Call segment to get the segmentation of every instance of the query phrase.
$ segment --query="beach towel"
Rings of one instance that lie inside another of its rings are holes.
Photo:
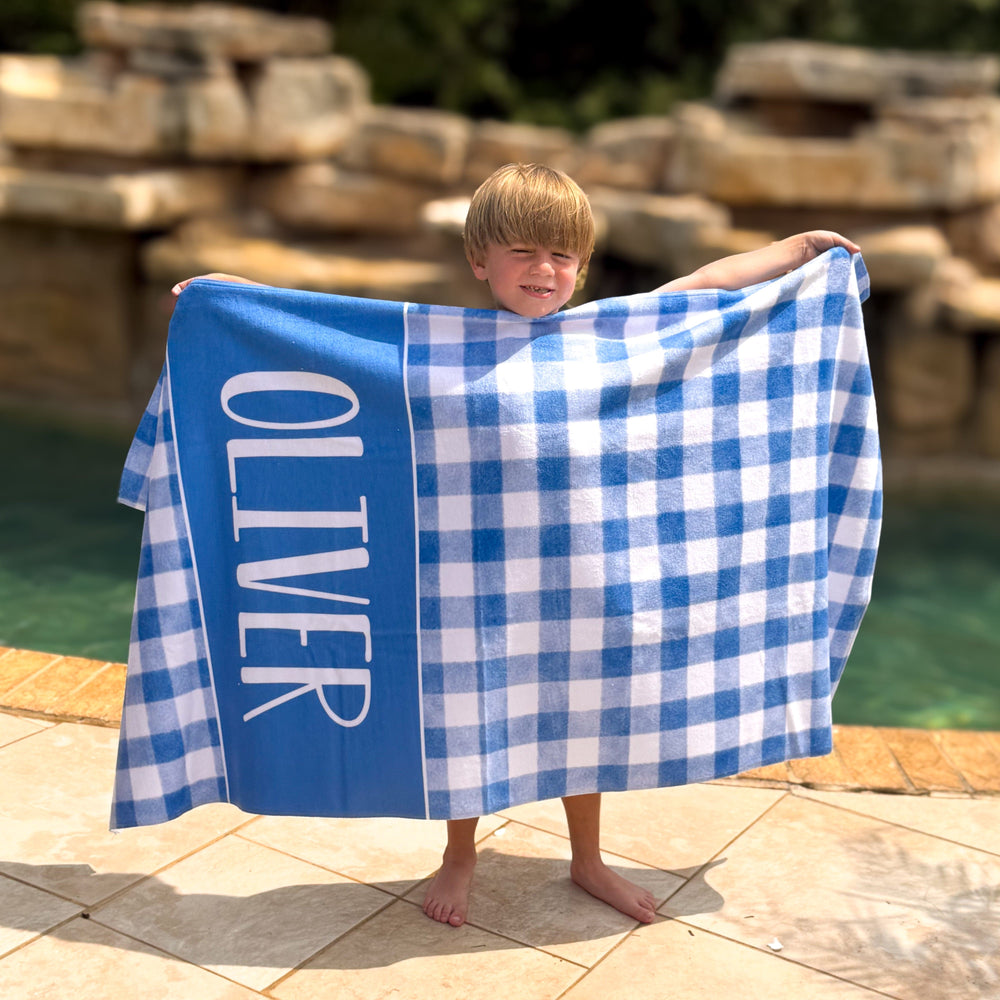
[[[533,321],[505,312],[387,302],[198,279],[181,294],[171,325],[164,370],[129,451],[119,499],[145,515],[112,816],[114,828],[163,822],[205,802],[229,801],[254,814],[463,818],[555,796],[700,782],[831,749],[831,701],[870,595],[881,516],[881,474],[875,412],[860,306],[869,289],[862,259],[838,248],[775,280],[737,291],[691,291],[606,299]]]

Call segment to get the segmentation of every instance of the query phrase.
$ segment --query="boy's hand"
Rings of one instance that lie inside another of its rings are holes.
[[[194,276],[177,283],[171,290],[172,294],[176,297],[193,281],[202,278],[221,281],[226,281],[256,285],[263,284],[243,277],[224,273],[215,272],[202,275]]]
[[[816,230],[795,235],[773,245],[787,245],[790,252],[790,259],[797,261],[790,269],[801,265],[832,248],[836,246],[845,247],[851,254],[860,252],[860,247],[852,241],[834,231]]]

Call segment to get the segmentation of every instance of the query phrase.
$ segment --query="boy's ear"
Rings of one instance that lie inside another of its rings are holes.
[[[474,258],[472,251],[467,251],[466,256],[472,270],[476,278],[480,280],[486,280],[487,277],[485,264],[478,261]]]

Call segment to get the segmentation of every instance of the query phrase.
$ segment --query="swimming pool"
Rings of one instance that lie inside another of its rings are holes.
[[[872,601],[833,705],[835,720],[843,723],[1000,730],[1000,496],[984,492],[899,489],[886,492],[886,515]],[[142,521],[141,514],[115,504],[118,480],[130,438],[124,435],[74,432],[7,415],[0,417],[0,644],[122,662],[126,658]]]

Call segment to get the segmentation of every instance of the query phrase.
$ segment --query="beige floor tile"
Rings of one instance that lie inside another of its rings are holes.
[[[80,912],[80,907],[43,891],[0,875],[0,956]]]
[[[594,964],[635,926],[637,922],[584,892],[569,878],[570,843],[564,838],[512,822],[480,844],[480,853],[471,898],[469,919],[477,926],[545,950],[586,967]],[[684,883],[677,876],[605,854],[605,861],[620,874],[652,892],[659,904]],[[421,903],[426,886],[420,886],[408,898]]]
[[[231,805],[204,806],[168,824],[109,833],[108,826],[118,733],[98,727],[60,723],[0,749],[0,872],[88,905],[102,900],[160,867],[208,843],[249,819]]]
[[[116,1000],[120,998],[141,998],[145,1000],[259,1000],[259,994],[200,969],[177,960],[87,920],[77,919],[51,935],[38,939],[0,962],[0,996],[14,1000]]]
[[[427,919],[417,906],[399,900],[359,929],[351,932],[271,991],[278,1000],[315,1000],[320,997],[350,1000],[397,997],[409,1000],[439,1000],[444,997],[466,1000],[548,1000],[559,995],[585,971],[579,966],[467,925],[457,929]]]
[[[93,912],[94,920],[253,988],[265,988],[392,900],[391,896],[233,835],[196,853]]]
[[[766,951],[768,942],[776,937],[783,945],[782,956],[904,1000],[936,998],[985,1000],[1000,982],[1000,914],[995,893],[1000,880],[1000,858],[834,808],[800,795],[788,796],[726,850],[727,860],[671,897],[660,911]]]
[[[712,997],[730,1000],[774,1000],[779,997],[800,1000],[876,1000],[879,994],[784,960],[773,953],[763,953],[675,921],[662,921],[636,931],[610,956],[565,995],[565,1000],[606,1000],[623,996],[652,1000],[705,1000]]]
[[[241,831],[241,836],[399,895],[404,895],[418,882],[434,872],[440,864],[446,838],[445,821],[412,820],[392,818],[360,819],[317,819],[293,817],[259,817]],[[486,837],[504,821],[489,815],[480,821],[476,836]]]
[[[907,796],[862,792],[826,792],[804,789],[796,794],[935,836],[951,840],[977,849],[1000,854],[1000,798],[961,798],[929,796]]]
[[[783,789],[747,788],[729,785],[696,784],[678,787],[605,794],[602,799],[602,849],[645,864],[687,875],[696,870],[751,824],[786,793]],[[560,800],[547,800],[504,811],[501,815],[565,836],[567,825]]]
[[[40,732],[48,727],[46,723],[36,720],[5,714],[0,714],[0,747],[10,744]]]

